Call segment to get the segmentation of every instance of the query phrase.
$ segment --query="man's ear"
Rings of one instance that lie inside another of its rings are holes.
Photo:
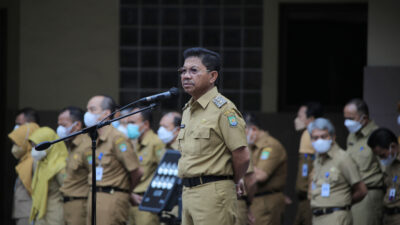
[[[209,72],[211,76],[210,83],[215,83],[215,82],[217,79],[219,75],[217,71],[212,71],[210,72]]]

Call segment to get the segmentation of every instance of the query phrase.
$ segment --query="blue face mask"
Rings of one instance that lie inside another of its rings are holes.
[[[118,120],[111,123],[115,128],[118,128],[120,125],[120,121]]]
[[[141,134],[139,130],[139,125],[130,123],[127,126],[127,134],[128,138],[133,139],[138,139]]]

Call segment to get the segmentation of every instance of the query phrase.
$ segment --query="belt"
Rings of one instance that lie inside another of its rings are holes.
[[[390,208],[385,207],[384,209],[384,213],[389,215],[400,214],[400,207],[396,207]]]
[[[383,186],[379,186],[381,187],[367,187],[368,190],[382,190],[383,191],[384,190]]]
[[[63,200],[64,203],[75,200],[85,200],[89,198],[85,197],[71,197],[65,196],[64,195]]]
[[[264,192],[257,193],[253,196],[258,197],[271,194],[278,193],[282,191],[266,191]]]
[[[327,214],[330,214],[336,211],[346,210],[346,211],[351,209],[351,206],[347,206],[343,207],[335,207],[321,208],[313,209],[312,212],[314,216],[319,216]]]
[[[102,192],[112,194],[115,192],[120,192],[129,193],[129,190],[123,189],[117,187],[107,186],[97,186],[96,188],[96,192]]]
[[[201,177],[183,178],[182,183],[185,187],[193,187],[202,184],[218,181],[223,180],[233,180],[233,176],[199,176]]]

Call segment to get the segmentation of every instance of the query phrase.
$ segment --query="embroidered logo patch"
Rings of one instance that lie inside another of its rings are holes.
[[[121,143],[119,146],[119,148],[121,152],[125,152],[127,149],[127,145],[125,143]]]
[[[90,156],[87,156],[87,160],[90,165],[92,165],[92,155],[88,155]]]
[[[228,119],[230,126],[234,126],[233,127],[237,126],[238,123],[236,118],[233,114],[232,116],[228,116]]]
[[[364,150],[364,146],[361,146],[360,149],[360,151],[363,151]]]
[[[270,152],[268,151],[263,151],[261,154],[261,158],[260,156],[261,160],[265,160],[268,159]]]

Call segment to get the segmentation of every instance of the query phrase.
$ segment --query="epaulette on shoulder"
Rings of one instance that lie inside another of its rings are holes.
[[[220,95],[217,96],[212,100],[215,105],[219,108],[220,108],[225,104],[227,103],[227,100],[223,97]]]

